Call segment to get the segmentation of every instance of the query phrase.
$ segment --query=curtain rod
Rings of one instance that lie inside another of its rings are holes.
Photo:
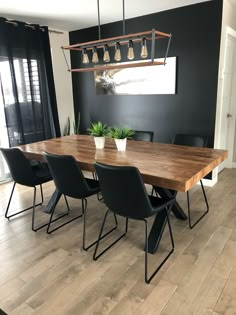
[[[49,29],[47,30],[51,33],[60,34],[64,34],[64,32],[55,30],[53,29]]]
[[[64,34],[64,32],[48,28],[48,32],[51,33],[60,34]],[[14,21],[7,20],[4,22],[8,23],[13,24],[13,25],[18,26],[18,23]],[[30,27],[34,29],[34,25],[29,24],[25,23],[26,28],[27,27]],[[45,30],[41,27],[39,28],[43,31]]]

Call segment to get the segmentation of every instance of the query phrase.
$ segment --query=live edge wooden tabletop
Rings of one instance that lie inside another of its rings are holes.
[[[188,190],[223,161],[227,158],[227,151],[208,148],[202,148],[149,142],[128,140],[127,143],[127,149],[123,152],[117,151],[115,144],[113,139],[106,139],[105,149],[95,149],[94,140],[92,136],[80,135],[72,135],[70,136],[62,137],[20,146],[20,148],[29,159],[33,159],[41,161],[44,160],[43,152],[47,152],[55,154],[65,154],[74,156],[83,170],[94,171],[94,162],[97,161],[107,164],[116,165],[130,165],[135,166],[139,169],[145,183],[159,186],[165,188],[172,189],[184,192]]]

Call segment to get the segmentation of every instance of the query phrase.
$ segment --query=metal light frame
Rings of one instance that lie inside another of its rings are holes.
[[[123,1],[123,35],[119,36],[101,39],[100,11],[99,6],[99,0],[97,0],[98,16],[98,27],[99,39],[97,40],[81,43],[65,46],[61,46],[64,56],[69,72],[88,72],[100,70],[109,70],[123,68],[139,67],[143,67],[155,65],[166,65],[166,60],[169,50],[172,34],[161,32],[154,29],[147,31],[125,35],[125,17],[124,0]],[[151,41],[151,58],[143,60],[138,61],[134,60],[127,62],[116,62],[115,60],[111,62],[106,64],[96,65],[92,67],[84,67],[74,69],[70,68],[64,50],[79,51],[82,52],[85,48],[87,51],[91,50],[95,47],[98,49],[103,49],[106,44],[109,48],[115,46],[118,41],[120,45],[127,45],[130,39],[134,43],[141,42],[144,37],[147,41]],[[165,54],[163,61],[159,61],[155,60],[155,44],[157,39],[167,39],[168,41]]]

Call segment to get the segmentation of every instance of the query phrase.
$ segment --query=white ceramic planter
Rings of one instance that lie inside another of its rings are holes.
[[[118,152],[119,151],[124,151],[126,150],[127,138],[123,139],[114,139],[117,147]]]
[[[105,145],[105,137],[94,137],[94,141],[95,143],[96,149],[103,149]]]

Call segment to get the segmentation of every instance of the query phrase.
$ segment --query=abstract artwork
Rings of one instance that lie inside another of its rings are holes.
[[[144,67],[138,67],[117,69],[96,71],[95,74],[95,78],[96,94],[105,95],[125,95],[132,94],[130,95],[151,94],[176,94],[176,57],[168,57],[166,60],[166,65],[156,65]],[[163,61],[163,59],[154,59],[157,61]]]

